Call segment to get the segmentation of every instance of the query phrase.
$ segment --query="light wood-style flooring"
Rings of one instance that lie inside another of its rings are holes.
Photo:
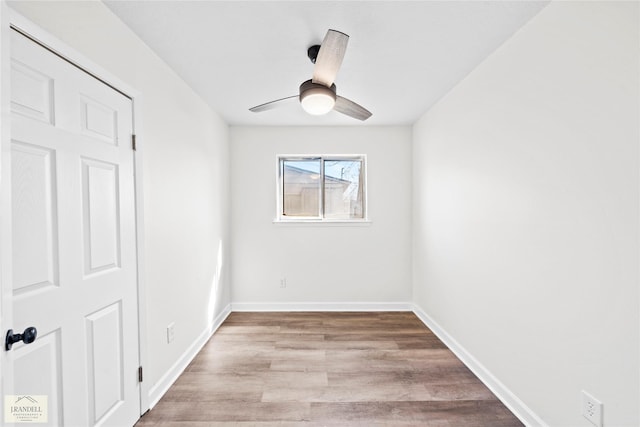
[[[501,427],[522,426],[521,422],[495,397],[412,312],[347,313],[343,312],[256,313],[233,312],[157,405],[138,422],[137,427],[158,426],[194,427],[215,426],[271,427],[280,426],[366,426]]]

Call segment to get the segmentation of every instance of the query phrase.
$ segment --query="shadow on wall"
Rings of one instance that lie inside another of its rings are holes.
[[[215,271],[211,281],[210,290],[209,301],[207,313],[207,320],[209,333],[212,333],[214,328],[214,324],[217,302],[219,301],[220,297],[219,293],[222,292],[220,285],[221,278],[223,273],[223,267],[224,257],[223,250],[224,246],[221,238],[218,245]]]

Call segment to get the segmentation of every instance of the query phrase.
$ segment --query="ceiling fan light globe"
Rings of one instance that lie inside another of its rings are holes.
[[[305,91],[300,95],[300,100],[302,107],[308,114],[315,115],[322,115],[326,114],[333,109],[336,99],[336,94],[327,88],[313,88]]]

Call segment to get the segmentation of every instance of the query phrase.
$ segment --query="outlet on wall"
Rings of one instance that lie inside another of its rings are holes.
[[[174,329],[175,323],[173,322],[168,325],[166,330],[167,334],[167,343],[171,343],[174,339]]]
[[[286,288],[287,286],[287,282],[286,277],[283,276],[280,280],[280,288]]]
[[[583,416],[597,427],[603,427],[603,404],[585,391],[582,391],[582,412]]]

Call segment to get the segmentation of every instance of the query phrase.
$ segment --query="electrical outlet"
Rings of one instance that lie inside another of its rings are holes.
[[[167,343],[171,343],[174,339],[174,330],[175,322],[174,324],[173,322],[168,325],[166,330],[167,334]]]
[[[286,288],[287,286],[287,284],[286,277],[282,277],[280,280],[280,288]]]
[[[584,417],[597,427],[602,427],[603,423],[603,404],[585,391],[582,391],[582,413]]]

